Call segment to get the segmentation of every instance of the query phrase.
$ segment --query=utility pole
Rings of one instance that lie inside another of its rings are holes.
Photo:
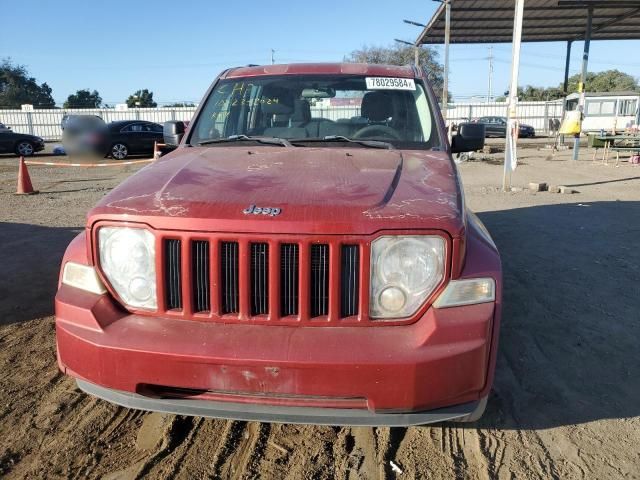
[[[274,64],[275,62],[275,57],[274,59],[275,51],[274,49],[271,49],[271,64]]]
[[[492,101],[493,94],[492,89],[493,91],[493,77],[494,67],[493,62],[494,58],[493,53],[493,48],[491,45],[489,48],[489,58],[488,56],[489,64],[488,90],[487,103]]]

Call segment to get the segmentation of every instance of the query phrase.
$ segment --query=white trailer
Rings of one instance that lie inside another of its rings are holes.
[[[584,116],[582,124],[582,132],[622,131],[628,128],[637,128],[640,124],[640,114],[639,110],[640,100],[640,92],[605,92],[603,93],[586,93]],[[579,97],[578,92],[567,96],[565,100],[566,111],[573,111],[577,109]]]

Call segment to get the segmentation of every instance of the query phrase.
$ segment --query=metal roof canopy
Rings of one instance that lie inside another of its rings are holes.
[[[449,43],[513,43],[511,77],[508,102],[508,128],[506,137],[503,188],[506,192],[510,188],[511,174],[517,163],[517,124],[516,119],[517,95],[521,42],[567,41],[567,55],[565,69],[564,91],[567,92],[569,66],[572,41],[584,40],[584,46],[581,77],[578,88],[579,98],[578,110],[584,113],[585,97],[584,83],[586,78],[591,40],[625,40],[640,39],[640,0],[525,0],[514,0],[512,7],[510,0],[434,0],[442,3],[415,42],[416,48],[424,44],[445,43],[445,89],[447,84],[449,56]],[[573,160],[578,160],[579,133],[574,136]]]
[[[579,41],[584,39],[588,16],[588,7],[593,8],[593,23],[591,40],[621,40],[640,39],[640,0],[574,0],[527,0],[524,9],[522,42]],[[450,43],[511,43],[513,39],[514,8],[512,2],[501,0],[451,0],[451,7]],[[442,3],[417,39],[415,44],[440,44],[445,42],[445,3]]]

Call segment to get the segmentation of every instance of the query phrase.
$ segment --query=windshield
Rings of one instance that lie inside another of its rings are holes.
[[[348,75],[297,75],[293,76],[270,76],[221,80],[214,88],[191,130],[190,145],[231,145],[231,142],[217,142],[213,140],[239,136],[245,141],[258,137],[273,137],[303,143],[307,141],[317,146],[329,146],[338,141],[344,141],[346,146],[363,146],[366,142],[349,142],[349,139],[382,141],[399,148],[412,149],[429,149],[440,145],[430,101],[422,84],[414,79],[371,77]]]

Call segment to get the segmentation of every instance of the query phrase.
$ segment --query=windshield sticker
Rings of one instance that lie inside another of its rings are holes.
[[[404,78],[382,77],[366,77],[366,85],[368,90],[415,90],[415,84],[414,79]]]

